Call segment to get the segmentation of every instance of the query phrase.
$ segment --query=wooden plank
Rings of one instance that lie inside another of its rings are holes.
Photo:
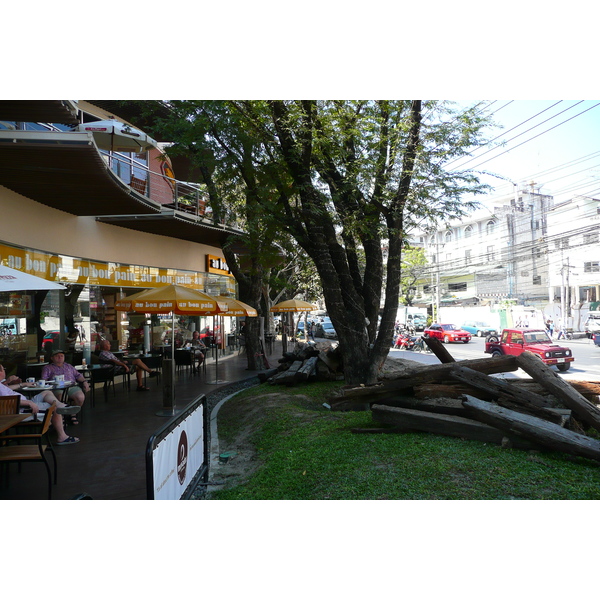
[[[408,373],[391,379],[387,378],[376,384],[368,386],[364,385],[356,387],[345,387],[339,390],[339,395],[348,398],[366,397],[376,401],[381,397],[389,398],[395,393],[409,390],[420,384],[448,381],[450,372],[458,365],[468,367],[480,372],[489,373],[498,373],[514,371],[518,369],[515,356],[503,356],[499,357],[468,360],[416,368]]]
[[[530,404],[536,407],[551,407],[552,404],[547,398],[511,384],[508,381],[490,376],[465,367],[457,366],[450,372],[450,377],[458,381],[480,389],[489,394],[498,396],[504,394],[511,396],[517,401],[526,404]]]
[[[306,380],[312,373],[316,371],[316,364],[318,359],[317,355],[313,357],[309,358],[302,364],[301,368],[298,369],[296,379],[301,380]]]
[[[537,356],[530,352],[526,351],[517,357],[517,364],[525,371],[536,381],[558,398],[579,417],[588,423],[597,430],[600,431],[600,409],[589,401],[571,386],[550,367],[542,362]]]
[[[377,422],[409,429],[454,437],[457,437],[501,445],[506,445],[506,433],[494,427],[473,419],[456,416],[439,414],[409,409],[379,405],[372,405],[373,419]],[[510,442],[514,448],[531,449],[537,447],[533,444],[516,436],[510,435]]]
[[[424,339],[425,343],[431,350],[440,361],[443,364],[456,362],[453,356],[449,352],[442,342],[436,338],[429,337]]]
[[[548,448],[600,461],[600,441],[563,428],[558,425],[536,417],[527,415],[494,405],[470,396],[465,396],[463,404],[471,413],[473,417],[486,424],[505,431],[510,434],[516,434]]]

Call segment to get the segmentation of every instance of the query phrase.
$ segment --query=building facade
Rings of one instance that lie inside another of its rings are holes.
[[[178,164],[166,154],[163,145],[115,114],[114,103],[78,101],[0,101],[0,264],[66,285],[66,291],[16,293],[0,297],[0,326],[5,334],[0,340],[3,355],[19,353],[17,361],[39,353],[45,332],[57,331],[57,344],[64,348],[66,331],[77,329],[77,350],[88,356],[100,336],[111,339],[115,347],[140,347],[143,325],[152,324],[152,331],[168,328],[160,317],[136,316],[114,310],[115,300],[146,288],[175,283],[211,294],[235,296],[236,286],[224,260],[221,245],[228,236],[243,236],[233,224],[215,222],[201,186],[190,182],[189,172],[184,172],[185,182],[176,179]],[[203,319],[191,318],[180,327],[191,329],[209,326]]]
[[[448,225],[434,232],[414,236],[415,244],[424,246],[430,268],[417,287],[416,303],[431,306],[433,313],[446,307],[465,307],[511,305],[530,308],[555,319],[570,318],[565,324],[580,329],[587,310],[595,308],[600,298],[600,264],[597,259],[600,254],[600,199],[577,197],[557,205],[552,196],[541,193],[534,183],[515,189],[513,194],[493,199],[486,214],[471,217]]]

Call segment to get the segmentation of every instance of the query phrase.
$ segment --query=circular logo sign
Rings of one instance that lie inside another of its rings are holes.
[[[186,432],[182,431],[179,441],[178,445],[177,454],[177,472],[179,483],[182,484],[184,483],[186,475],[187,464],[188,458],[188,444]]]

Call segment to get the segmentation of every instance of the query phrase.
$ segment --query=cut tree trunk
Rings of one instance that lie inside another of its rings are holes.
[[[591,438],[565,429],[554,423],[497,406],[470,396],[465,396],[463,403],[470,412],[474,418],[493,427],[503,430],[510,434],[521,436],[550,449],[568,453],[600,461],[600,441]]]
[[[544,364],[537,356],[530,352],[526,351],[517,357],[517,364],[525,371],[536,381],[558,398],[579,417],[600,432],[600,409],[589,401],[571,386],[554,371],[549,366]]]

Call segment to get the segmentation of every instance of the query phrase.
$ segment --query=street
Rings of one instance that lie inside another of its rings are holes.
[[[559,374],[566,380],[600,381],[600,347],[594,345],[592,340],[585,338],[555,341],[555,343],[562,345],[571,349],[575,358],[569,370]],[[485,338],[474,337],[468,344],[454,343],[446,345],[447,350],[457,360],[490,357],[484,353]],[[440,364],[435,354],[397,350],[391,350],[389,356],[395,358],[405,358],[426,364]],[[506,377],[529,377],[524,371],[520,370],[514,373],[507,374]],[[558,372],[554,366],[553,370]]]

